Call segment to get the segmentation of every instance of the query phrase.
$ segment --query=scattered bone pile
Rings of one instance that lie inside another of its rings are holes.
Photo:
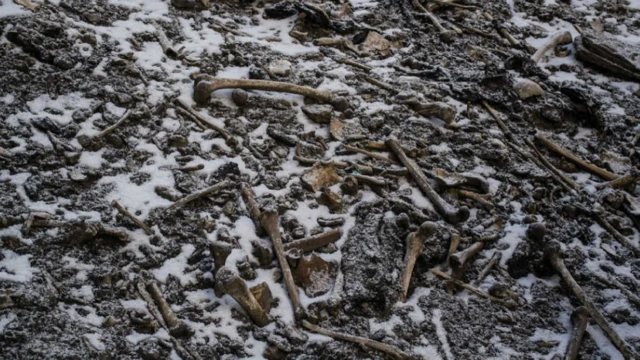
[[[640,0],[328,0],[0,0],[0,355],[1,359],[370,359],[640,359],[640,202],[636,185],[640,160]]]

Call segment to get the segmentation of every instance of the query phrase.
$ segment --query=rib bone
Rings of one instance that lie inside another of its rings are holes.
[[[570,272],[566,267],[562,257],[561,246],[557,241],[552,241],[545,247],[545,255],[555,269],[559,274],[570,289],[582,303],[586,308],[591,316],[605,333],[611,341],[622,354],[625,358],[632,359],[639,359],[640,355],[623,339],[620,336],[602,314],[589,299],[584,291],[574,279]]]
[[[370,347],[381,351],[391,356],[396,359],[403,360],[414,359],[412,355],[405,353],[398,349],[390,345],[364,338],[356,336],[340,333],[317,326],[312,324],[307,321],[303,321],[302,324],[308,330],[337,339],[351,342]]]
[[[268,324],[270,320],[268,315],[260,305],[247,286],[244,280],[227,268],[225,267],[220,269],[216,275],[216,287],[220,286],[223,293],[231,296],[238,302],[257,326],[262,327]]]
[[[229,79],[217,78],[207,75],[202,75],[195,79],[194,88],[194,100],[198,103],[203,104],[208,101],[212,92],[222,89],[239,88],[247,90],[251,89],[256,90],[293,93],[309,97],[324,102],[330,102],[336,97],[329,92],[322,91],[307,87],[283,82],[262,80],[244,79]]]
[[[456,209],[444,200],[440,196],[429,184],[427,179],[421,169],[412,161],[408,158],[395,137],[389,137],[386,142],[387,146],[390,148],[400,161],[408,170],[412,177],[429,200],[431,201],[438,212],[446,221],[454,225],[467,220],[470,214],[469,209],[465,206]]]
[[[284,246],[282,242],[280,231],[280,226],[277,212],[273,210],[265,210],[260,216],[260,222],[265,231],[272,240],[273,246],[280,264],[289,295],[294,307],[295,318],[299,320],[306,317],[306,313],[298,296],[297,288],[294,282],[293,276],[285,255]]]
[[[571,316],[572,320],[574,324],[570,340],[567,349],[565,360],[574,360],[577,358],[579,347],[586,329],[588,323],[589,313],[587,309],[583,305],[574,310]]]
[[[437,231],[437,227],[435,223],[431,222],[424,222],[417,231],[408,235],[407,239],[407,247],[404,260],[404,270],[402,276],[402,288],[401,301],[405,302],[406,300],[411,277],[417,258],[422,251],[424,242]]]

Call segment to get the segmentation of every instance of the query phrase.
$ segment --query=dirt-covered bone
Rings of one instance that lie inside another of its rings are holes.
[[[209,196],[218,192],[221,190],[231,186],[233,184],[229,181],[223,181],[216,184],[201,190],[195,192],[175,202],[165,210],[171,210],[180,208],[193,201],[201,198]]]
[[[414,359],[413,355],[404,352],[390,345],[364,338],[341,333],[326,329],[316,325],[314,325],[304,319],[302,323],[306,329],[311,331],[337,339],[351,342],[370,347],[383,352],[395,359],[404,360]]]
[[[257,326],[262,327],[266,326],[270,321],[269,316],[261,306],[247,286],[244,280],[227,267],[224,267],[216,273],[216,287],[220,287],[222,293],[229,295],[237,301],[247,313],[251,319]]]
[[[146,289],[151,295],[158,307],[172,335],[177,336],[184,336],[189,335],[192,331],[185,323],[178,318],[162,295],[159,288],[154,280],[147,283]]]
[[[287,251],[291,249],[298,249],[306,253],[318,249],[336,241],[342,237],[343,233],[341,229],[334,229],[324,233],[314,236],[303,239],[297,240],[284,244],[284,250]]]
[[[391,137],[386,140],[386,145],[390,148],[400,161],[408,170],[412,177],[419,187],[427,197],[431,201],[438,212],[446,221],[452,224],[457,224],[466,221],[470,214],[469,209],[465,206],[460,207],[457,209],[440,197],[440,196],[429,184],[422,170],[412,161],[406,155],[395,137]]]
[[[571,313],[571,318],[573,325],[571,337],[567,346],[565,357],[566,360],[573,360],[577,359],[580,345],[587,327],[589,318],[589,313],[585,306],[579,306]]]
[[[112,206],[116,208],[119,213],[133,221],[136,225],[142,229],[148,235],[154,234],[150,227],[143,222],[128,211],[119,203],[115,200],[112,202]]]
[[[273,210],[264,210],[260,216],[260,222],[265,231],[269,236],[272,241],[275,252],[282,271],[284,280],[288,290],[289,297],[293,304],[294,314],[297,320],[306,318],[306,312],[299,298],[297,286],[295,285],[292,273],[286,258],[285,251],[280,232],[280,225],[277,212]]]
[[[416,232],[409,234],[406,240],[406,252],[404,258],[404,267],[401,278],[402,286],[402,293],[400,299],[402,302],[406,301],[411,278],[415,264],[418,257],[422,251],[424,242],[437,231],[437,225],[432,222],[424,222]]]
[[[638,359],[640,356],[618,333],[600,311],[598,310],[579,284],[576,282],[571,273],[567,268],[564,262],[561,245],[558,241],[550,241],[544,249],[545,256],[569,288],[573,294],[577,297],[587,310],[589,314],[596,322],[618,350],[627,358],[632,359]]]

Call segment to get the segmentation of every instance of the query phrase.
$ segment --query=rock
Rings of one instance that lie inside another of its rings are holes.
[[[252,293],[265,312],[269,313],[273,303],[273,297],[269,287],[265,281],[259,284],[250,288],[251,293]]]
[[[297,268],[294,271],[294,280],[303,287],[308,297],[316,297],[324,294],[331,290],[337,268],[335,263],[326,261],[316,254],[313,254],[308,257],[302,257],[299,261]]]
[[[248,98],[248,92],[242,89],[237,88],[233,90],[232,94],[232,98],[235,103],[239,106],[243,106],[247,104]]]
[[[328,124],[331,120],[333,108],[329,105],[305,105],[307,106],[302,106],[302,110],[309,118],[315,122],[322,124]]]
[[[374,31],[369,31],[365,39],[361,45],[360,43],[360,49],[364,52],[371,53],[375,53],[380,55],[384,57],[388,57],[392,54],[391,43],[378,33]]]
[[[454,187],[466,184],[467,180],[465,177],[458,174],[453,173],[449,173],[442,169],[433,169],[432,173],[435,179],[439,186],[446,188],[450,187]]]
[[[514,89],[520,98],[520,99],[524,100],[532,97],[539,96],[543,96],[545,93],[543,89],[536,83],[530,80],[526,79],[519,79],[514,85]]]
[[[637,60],[631,60],[637,57],[637,48],[633,47],[615,39],[611,36],[605,36],[604,33],[600,36],[584,35],[574,38],[574,45],[576,49],[576,58],[595,67],[622,77],[628,79],[637,81],[640,80],[640,65]]]
[[[73,229],[68,236],[68,240],[70,244],[75,245],[79,245],[84,243],[94,238],[98,233],[100,229],[99,225],[95,224],[81,223]]]
[[[342,177],[339,176],[333,163],[327,163],[317,162],[312,168],[305,171],[301,179],[302,185],[308,189],[314,192],[325,186],[330,186],[343,181]]]
[[[292,63],[286,60],[278,60],[269,64],[268,68],[271,72],[277,76],[286,76],[290,75],[291,71]]]
[[[189,139],[184,136],[178,135],[171,135],[169,138],[169,146],[178,148],[181,147],[185,147],[189,145],[189,141],[187,140]]]
[[[339,211],[343,206],[342,202],[342,198],[337,194],[330,190],[330,189],[326,187],[322,189],[322,194],[318,197],[317,201],[319,204],[327,206],[331,210],[335,211]]]
[[[354,124],[350,123],[345,123],[337,119],[331,119],[329,128],[331,136],[336,140],[341,141],[345,139],[345,137],[352,136],[356,136],[362,134],[360,127]]]
[[[304,141],[298,141],[296,144],[296,155],[303,157],[309,158],[320,159],[324,157],[325,149],[319,145],[318,145]]]
[[[53,63],[61,69],[66,70],[72,69],[75,66],[76,62],[71,56],[67,54],[63,54],[54,58]]]
[[[357,179],[353,176],[349,175],[344,178],[344,182],[341,185],[341,190],[342,190],[344,194],[351,195],[356,195],[359,189],[358,183]]]
[[[297,14],[297,11],[295,7],[291,2],[287,1],[280,1],[282,2],[265,7],[264,12],[264,16],[267,18],[279,19],[283,19]]]
[[[197,0],[172,0],[171,2],[173,6],[177,7],[178,8],[189,10],[193,10],[199,7],[200,7],[199,1]]]
[[[443,102],[434,102],[430,103],[414,103],[409,105],[415,111],[422,116],[427,117],[435,117],[440,119],[448,124],[452,124],[454,121],[457,113],[455,108],[451,105]]]

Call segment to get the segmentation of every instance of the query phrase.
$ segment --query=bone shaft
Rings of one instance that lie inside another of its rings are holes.
[[[417,258],[420,253],[422,249],[422,242],[419,242],[419,244],[412,243],[409,249],[407,249],[407,253],[405,257],[405,267],[402,274],[402,294],[401,301],[406,301],[411,278],[413,271]]]
[[[128,109],[125,113],[117,122],[112,125],[108,127],[98,134],[95,138],[101,138],[110,134],[111,133],[128,119],[131,113],[131,109]]]
[[[398,91],[392,86],[388,84],[368,76],[363,76],[362,79],[363,79],[371,84],[379,87],[386,90],[394,92]]]
[[[178,54],[170,40],[167,37],[163,29],[154,21],[153,24],[156,29],[156,37],[163,51],[167,56],[172,57],[176,57]]]
[[[553,266],[570,289],[586,308],[590,315],[605,333],[610,340],[623,355],[625,358],[632,359],[639,359],[638,355],[620,336],[612,327],[602,314],[593,304],[589,299],[584,291],[575,280],[565,265],[561,257],[557,254],[550,259]]]
[[[360,182],[376,186],[385,186],[386,182],[382,179],[376,178],[374,177],[357,174],[353,174],[354,177]]]
[[[520,44],[520,42],[512,36],[506,28],[500,28],[499,31],[502,36],[507,39],[508,42],[513,46],[519,46]]]
[[[579,188],[577,184],[570,178],[563,173],[550,163],[544,156],[535,146],[529,139],[524,139],[527,144],[534,152],[542,163],[548,170],[552,172],[564,182],[572,188],[577,190]]]
[[[192,201],[202,197],[207,196],[231,185],[231,182],[227,181],[223,181],[212,186],[202,190],[198,191],[179,200],[166,209],[174,209],[179,208],[183,206]]]
[[[204,125],[220,133],[222,137],[226,140],[231,136],[225,129],[221,128],[214,124],[194,110],[185,102],[180,99],[176,99],[177,104],[184,110],[183,114],[189,117],[195,118],[196,123]]]
[[[390,138],[386,142],[396,156],[407,169],[416,183],[430,201],[431,201],[438,212],[447,222],[454,223],[458,223],[456,211],[452,207],[452,206],[445,201],[440,196],[429,184],[427,179],[423,173],[406,155],[396,139]]]
[[[249,316],[255,324],[261,327],[266,325],[270,322],[268,316],[249,289],[245,285],[243,293],[241,296],[232,296],[243,308],[247,312]]]
[[[483,242],[477,242],[468,248],[462,251],[453,254],[450,259],[455,265],[460,266],[464,265],[468,260],[480,252],[483,248],[485,243]]]
[[[572,38],[571,34],[566,31],[555,35],[545,44],[538,50],[536,52],[532,57],[535,62],[539,62],[543,55],[548,51],[559,44],[571,42]]]
[[[598,214],[593,214],[593,216],[596,220],[600,226],[601,226],[610,234],[621,244],[629,249],[633,252],[638,256],[640,256],[640,248],[636,247],[628,238],[623,235],[618,231],[602,216]]]
[[[460,235],[458,233],[454,233],[452,232],[450,236],[451,240],[450,239],[450,244],[446,261],[448,265],[450,262],[450,258],[453,253],[455,253],[460,243],[461,239]]]
[[[634,182],[637,178],[633,175],[630,174],[623,176],[605,183],[600,184],[596,186],[596,188],[601,189],[608,187],[616,189],[619,188],[623,188],[629,185]]]
[[[460,195],[473,200],[479,203],[489,209],[493,209],[493,204],[489,201],[482,197],[481,195],[471,191],[461,190],[459,190]]]
[[[486,277],[491,270],[501,258],[501,253],[497,251],[496,251],[490,260],[487,264],[483,269],[474,283],[476,286],[480,284]]]
[[[244,200],[249,212],[251,218],[256,228],[256,231],[259,235],[262,231],[262,227],[260,223],[260,212],[259,207],[255,199],[253,192],[248,185],[244,184],[242,186],[241,194]]]
[[[391,159],[384,156],[373,153],[366,150],[362,149],[352,146],[344,144],[343,143],[343,147],[348,150],[354,152],[363,154],[375,159],[384,161],[393,164],[397,165],[398,163],[395,161]]]
[[[147,285],[147,289],[153,298],[157,305],[161,313],[169,328],[173,328],[179,324],[179,320],[175,314],[171,309],[169,305],[164,299],[161,294],[159,289],[155,282],[152,282]]]
[[[136,217],[128,211],[120,204],[115,200],[114,200],[112,204],[118,211],[119,212],[130,219],[148,235],[152,235],[153,233],[150,227]]]
[[[251,89],[258,90],[280,92],[287,92],[294,93],[305,96],[328,102],[332,100],[332,96],[330,93],[310,88],[289,83],[261,80],[239,79],[215,79],[215,90],[230,88],[239,88],[247,90]]]
[[[336,241],[342,237],[343,233],[341,229],[334,229],[319,235],[291,242],[284,245],[284,250],[287,251],[294,248],[299,249],[303,252],[309,252],[317,249]]]
[[[320,327],[312,324],[307,321],[303,321],[303,326],[311,331],[337,339],[351,342],[368,346],[386,353],[397,359],[409,359],[413,357],[389,345],[368,339],[364,338],[341,333],[326,329]]]
[[[279,262],[282,270],[283,275],[288,291],[290,298],[293,304],[296,317],[304,316],[304,309],[299,299],[296,286],[294,282],[293,276],[285,255],[284,246],[282,242],[279,227],[279,221],[277,213],[272,210],[267,210],[262,213],[260,219],[262,226],[271,239]]]
[[[431,269],[431,272],[440,277],[446,280],[452,281],[456,285],[462,287],[479,296],[485,298],[502,305],[510,309],[516,308],[516,304],[505,301],[501,299],[496,298],[474,287],[459,280],[454,279],[450,276],[436,269]]]
[[[573,153],[561,147],[545,137],[545,136],[540,133],[536,134],[536,139],[542,143],[546,147],[570,160],[585,169],[601,177],[606,180],[613,180],[619,177],[617,175],[585,161]]]
[[[574,325],[572,330],[572,334],[566,351],[565,360],[576,360],[578,355],[579,348],[583,338],[588,322],[588,316],[585,315],[587,314],[583,314],[578,316],[577,320]]]

